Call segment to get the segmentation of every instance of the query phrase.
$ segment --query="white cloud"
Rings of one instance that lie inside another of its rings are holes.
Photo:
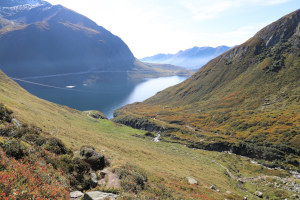
[[[190,11],[193,15],[194,19],[200,20],[211,19],[216,17],[220,15],[224,12],[229,11],[233,9],[237,9],[242,7],[253,6],[266,6],[282,4],[291,1],[289,0],[208,0],[210,1],[204,0],[178,0],[178,3]]]
[[[233,7],[234,5],[232,1],[224,0],[216,0],[204,1],[206,0],[188,1],[182,0],[178,2],[182,5],[182,6],[191,11],[191,12],[194,16],[195,19],[202,20],[207,19],[214,18],[217,14],[227,10]]]

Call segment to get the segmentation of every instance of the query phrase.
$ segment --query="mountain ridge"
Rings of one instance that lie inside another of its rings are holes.
[[[198,47],[196,46],[192,48],[178,51],[176,54],[157,54],[153,56],[142,58],[141,61],[154,63],[171,64],[181,66],[190,69],[198,69],[208,62],[210,60],[216,57],[230,49],[231,47],[226,46],[222,45],[224,46],[212,47]]]

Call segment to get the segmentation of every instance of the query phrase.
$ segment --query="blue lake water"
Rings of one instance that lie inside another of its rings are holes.
[[[31,93],[39,97],[59,104],[68,106],[72,108],[84,111],[85,110],[98,110],[104,113],[108,118],[112,118],[114,110],[128,104],[136,102],[141,102],[154,95],[158,92],[168,87],[178,84],[189,77],[176,76],[153,78],[149,78],[137,81],[128,81],[123,74],[102,72],[100,73],[70,74],[50,76],[21,78],[24,81],[15,80],[24,88]]]

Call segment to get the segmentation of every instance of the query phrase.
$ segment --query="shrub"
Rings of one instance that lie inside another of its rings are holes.
[[[67,181],[62,173],[57,171],[53,170],[52,166],[43,164],[46,162],[42,159],[38,159],[38,161],[31,163],[20,160],[16,160],[13,158],[8,158],[0,147],[0,166],[4,166],[5,170],[0,167],[0,199],[64,199],[68,199],[69,193],[69,186]]]
[[[0,143],[0,145],[3,149],[7,156],[13,157],[17,159],[21,159],[22,158],[27,154],[25,146],[20,143],[17,139],[10,139],[12,140],[7,140],[2,143]]]
[[[115,170],[119,175],[120,180],[121,178],[121,185],[124,190],[130,192],[138,193],[140,191],[145,189],[147,185],[147,181],[148,181],[146,173],[143,170],[131,165],[127,164],[121,168]]]
[[[23,137],[24,140],[33,144],[38,145],[36,146],[41,146],[45,144],[47,140],[45,139],[47,138],[42,137],[42,136],[30,133],[29,134],[25,134]]]
[[[13,112],[5,107],[3,104],[0,104],[0,120],[2,120],[10,123],[12,121],[12,117],[11,115]]]
[[[67,149],[63,142],[62,141],[58,139],[53,137],[54,138],[49,138],[46,140],[46,144],[42,146],[44,147],[42,148],[44,148],[49,151],[51,152],[59,155],[64,154],[71,153],[71,151]]]

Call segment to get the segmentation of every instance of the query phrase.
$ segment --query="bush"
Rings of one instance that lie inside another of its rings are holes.
[[[41,146],[45,144],[47,140],[47,139],[39,135],[37,135],[29,133],[30,134],[25,134],[23,137],[24,140],[38,146]]]
[[[54,138],[47,138],[46,143],[47,144],[43,145],[43,148],[49,151],[58,155],[64,154],[71,153],[71,151],[67,149],[63,142],[62,141],[58,139],[53,137]]]
[[[140,191],[145,189],[147,185],[147,176],[145,172],[143,170],[131,165],[127,164],[121,168],[115,170],[119,175],[120,180],[121,178],[121,185],[124,190],[130,192],[138,193]]]
[[[11,115],[13,112],[5,107],[3,104],[0,104],[0,120],[2,120],[10,123],[12,121],[12,117]]]
[[[11,140],[5,141],[2,143],[0,143],[0,145],[3,149],[7,156],[17,158],[15,159],[20,159],[24,157],[27,154],[25,146],[20,143],[17,139],[13,139]]]
[[[49,165],[40,165],[46,162],[40,157],[33,162],[26,162],[22,160],[16,160],[13,158],[8,158],[6,154],[5,154],[0,147],[0,199],[68,199],[69,193],[69,187],[68,182],[65,178],[63,174],[55,170]]]

